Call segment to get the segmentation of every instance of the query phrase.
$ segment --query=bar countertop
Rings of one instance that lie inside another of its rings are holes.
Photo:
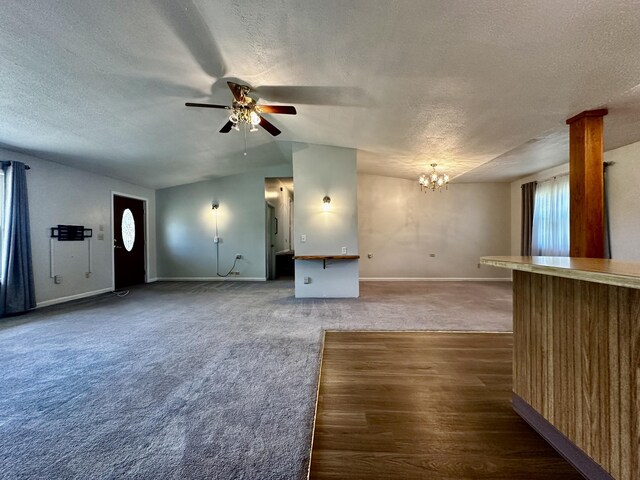
[[[489,256],[481,258],[481,263],[485,265],[567,278],[631,288],[640,289],[640,263],[628,262],[617,260],[590,258],[564,257],[538,256]]]

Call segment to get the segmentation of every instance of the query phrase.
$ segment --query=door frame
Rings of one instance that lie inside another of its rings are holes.
[[[111,285],[112,291],[115,291],[115,254],[113,246],[113,237],[115,233],[114,202],[114,197],[117,196],[129,198],[143,201],[144,205],[144,232],[145,240],[144,244],[145,272],[145,283],[149,283],[149,250],[148,246],[149,238],[149,221],[148,206],[149,202],[148,198],[115,191],[111,191],[110,213],[111,219],[111,232],[110,245],[111,251],[112,283]]]
[[[277,276],[275,261],[275,245],[271,247],[273,239],[276,214],[276,208],[271,202],[265,201],[265,224],[266,228],[265,235],[265,256],[266,260],[265,271],[265,276],[266,280],[273,280]],[[275,277],[271,278],[271,276]]]

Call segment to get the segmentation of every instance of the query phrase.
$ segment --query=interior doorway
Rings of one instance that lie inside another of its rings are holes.
[[[294,266],[293,259],[294,253],[292,240],[294,195],[293,178],[289,177],[265,178],[266,230],[265,240],[266,252],[266,279],[271,280],[294,277]]]
[[[117,290],[137,284],[145,283],[146,275],[145,205],[145,200],[113,194],[113,217],[112,221],[113,245],[114,289]]]
[[[275,214],[275,207],[267,202],[267,220],[266,239],[267,275],[267,280],[271,280],[275,279],[276,272],[275,257],[275,235],[277,232],[277,222],[278,220]]]

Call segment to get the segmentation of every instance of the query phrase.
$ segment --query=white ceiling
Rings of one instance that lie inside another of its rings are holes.
[[[434,161],[462,181],[504,181],[566,161],[566,118],[585,109],[610,106],[605,129],[609,148],[640,140],[640,54],[640,19],[638,1],[513,1],[338,0],[312,1],[288,0],[148,0],[67,0],[61,3],[38,0],[3,0],[0,21],[0,145],[154,188],[182,184],[290,161],[291,141],[358,148],[359,171],[412,179]],[[241,133],[217,134],[225,119],[224,111],[184,108],[184,101],[229,103],[231,98],[224,82],[235,78],[256,87],[263,103],[296,104],[298,116],[268,116],[284,133],[275,141],[263,131],[248,135],[247,157]]]

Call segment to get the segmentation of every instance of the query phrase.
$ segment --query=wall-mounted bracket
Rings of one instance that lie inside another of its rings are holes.
[[[59,225],[56,227],[51,227],[51,238],[55,238],[59,241],[84,241],[85,238],[92,238],[92,229],[83,226],[77,225]]]
[[[323,269],[326,269],[326,260],[356,260],[361,257],[358,255],[302,255],[300,256],[293,256],[294,260],[322,260],[323,264]]]

